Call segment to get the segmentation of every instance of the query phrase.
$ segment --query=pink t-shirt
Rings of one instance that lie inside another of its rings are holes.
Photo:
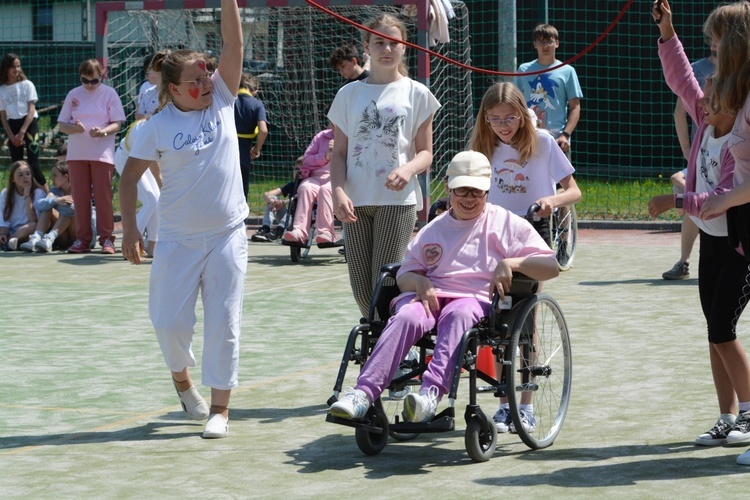
[[[555,259],[554,253],[528,221],[499,206],[487,204],[483,213],[474,220],[457,220],[448,212],[443,213],[422,229],[409,244],[398,275],[411,271],[423,272],[432,282],[439,297],[473,297],[485,302],[490,302],[489,287],[492,275],[499,262],[505,258],[539,256]],[[402,296],[414,293],[406,291]]]
[[[122,104],[114,88],[101,84],[92,92],[88,92],[81,86],[75,88],[67,94],[57,122],[73,124],[80,120],[86,128],[86,132],[70,134],[68,138],[68,145],[67,160],[99,161],[114,164],[114,156],[115,134],[111,134],[106,137],[91,138],[88,131],[93,127],[103,128],[114,122],[124,122],[126,118]]]

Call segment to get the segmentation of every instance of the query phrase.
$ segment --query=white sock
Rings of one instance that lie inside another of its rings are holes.
[[[51,237],[54,242],[58,236],[58,235],[57,231],[53,229],[48,233],[46,234]]]
[[[38,230],[31,236],[34,237],[36,238],[34,239],[41,239],[43,236],[43,232]]]
[[[720,416],[721,419],[726,422],[733,425],[735,423],[736,417],[736,416],[730,413],[722,413]]]
[[[522,410],[528,414],[534,415],[533,414],[533,404],[521,404],[519,409]]]

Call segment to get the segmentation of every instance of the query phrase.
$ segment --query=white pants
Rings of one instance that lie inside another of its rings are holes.
[[[192,350],[192,341],[196,319],[195,309],[199,290],[204,310],[204,341],[202,361],[202,384],[215,389],[228,390],[238,386],[239,341],[247,259],[247,243],[245,223],[213,237],[178,241],[160,241],[156,247],[150,278],[149,313],[159,344],[169,369],[175,373],[197,365]]]
[[[157,241],[158,231],[158,202],[160,194],[160,189],[156,180],[150,169],[147,169],[137,183],[137,197],[142,205],[136,215],[136,224],[139,232],[142,236],[146,232],[149,241]],[[128,156],[121,148],[117,148],[115,155],[115,169],[121,176]]]

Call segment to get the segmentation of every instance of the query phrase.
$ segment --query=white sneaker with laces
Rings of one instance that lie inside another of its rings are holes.
[[[51,235],[45,234],[41,239],[36,242],[35,247],[37,251],[46,253],[52,251],[54,240]]]
[[[35,245],[41,238],[35,233],[28,237],[28,241],[20,245],[21,250],[32,253],[35,252]]]
[[[364,391],[357,389],[347,388],[347,392],[344,397],[331,405],[329,412],[332,416],[347,419],[361,420],[365,415],[372,404]]]
[[[203,437],[205,438],[224,438],[228,436],[228,420],[221,414],[211,414],[205,426]]]
[[[500,407],[493,417],[496,428],[499,433],[508,433],[510,429],[511,421],[511,416],[509,408],[504,408]]]
[[[750,450],[748,450],[738,456],[736,460],[736,464],[741,465],[750,466]]]
[[[536,425],[536,420],[533,413],[522,409],[519,411],[520,415],[521,423],[526,432],[531,433],[535,431]],[[509,431],[512,433],[516,433],[516,429],[514,424],[512,421],[509,426]]]
[[[440,398],[437,386],[431,386],[426,390],[421,388],[419,394],[410,393],[406,397],[402,414],[405,422],[418,422],[422,423],[427,422],[434,417]]]

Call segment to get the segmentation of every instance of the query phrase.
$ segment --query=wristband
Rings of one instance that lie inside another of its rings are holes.
[[[570,139],[571,138],[571,134],[566,131],[564,131],[560,134],[566,137],[566,139]]]

